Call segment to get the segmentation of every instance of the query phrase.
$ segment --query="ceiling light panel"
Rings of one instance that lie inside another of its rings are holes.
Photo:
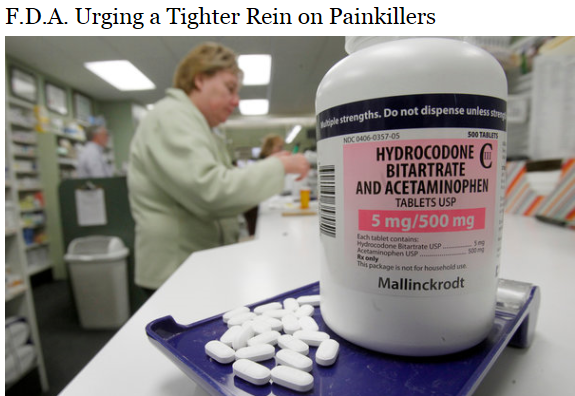
[[[292,128],[287,137],[285,142],[287,143],[285,144],[290,144],[297,136],[302,129],[302,125],[297,125]]]
[[[240,55],[238,58],[238,65],[245,75],[242,82],[244,86],[256,85],[265,85],[269,84],[271,75],[271,63],[272,59],[270,54],[257,54],[255,55]]]
[[[133,91],[150,90],[155,88],[154,83],[150,80],[130,62],[126,60],[116,60],[114,61],[88,62],[83,65],[89,70],[116,88],[121,91]]]
[[[252,99],[248,100],[241,100],[239,103],[239,110],[242,115],[264,115],[268,113],[269,109],[269,101],[266,99]]]

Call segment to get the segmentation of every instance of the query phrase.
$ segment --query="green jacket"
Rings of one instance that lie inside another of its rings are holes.
[[[140,124],[131,143],[128,176],[128,184],[131,209],[136,225],[135,256],[135,283],[143,287],[157,289],[192,252],[237,242],[239,234],[238,215],[255,206],[262,201],[282,191],[284,183],[284,169],[278,158],[269,158],[242,169],[234,167],[226,149],[224,140],[211,130],[204,117],[182,90],[169,88],[165,98],[159,101]]]

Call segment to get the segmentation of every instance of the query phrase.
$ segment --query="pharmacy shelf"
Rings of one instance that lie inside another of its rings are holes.
[[[27,291],[27,287],[23,284],[19,284],[21,285],[11,286],[6,288],[5,293],[5,301],[8,302],[22,295]]]
[[[14,152],[13,155],[13,157],[18,158],[35,159],[38,157],[34,154],[24,153]]]
[[[42,172],[40,176],[42,183],[44,187],[43,192],[45,212],[47,219],[61,219],[60,200],[58,188],[65,176],[74,177],[75,168],[72,164],[76,159],[63,157],[59,153],[59,144],[62,139],[69,139],[66,137],[61,137],[51,132],[38,134],[38,165]],[[65,251],[63,239],[62,226],[60,221],[49,221],[46,226],[46,232],[50,239],[50,260],[53,266],[53,276],[57,279],[65,279],[67,275],[64,260]],[[60,161],[67,163],[62,165]]]
[[[50,260],[47,262],[42,264],[36,265],[29,265],[27,269],[28,276],[32,276],[39,273],[46,271],[52,268],[53,264]]]
[[[20,210],[20,201],[30,194],[41,192],[42,188],[36,164],[36,133],[34,129],[34,105],[14,98],[9,98],[9,92],[5,92],[8,98],[6,102],[5,133],[5,148],[6,170],[5,192],[6,210],[5,246],[6,279],[9,283],[5,287],[5,318],[12,316],[24,317],[29,325],[31,332],[30,339],[35,348],[36,363],[31,369],[21,373],[16,380],[5,384],[5,388],[9,389],[32,370],[38,370],[42,389],[45,393],[49,387],[47,374],[42,351],[34,304],[33,293],[30,280],[31,271],[28,265],[27,256],[29,249],[24,242],[22,222],[22,216],[29,216],[35,212],[43,212],[41,208],[34,210]],[[22,169],[23,164],[16,161],[27,161],[33,163]],[[35,229],[41,230],[42,226],[36,226]],[[49,248],[49,243],[42,247]]]
[[[44,209],[43,207],[37,208],[22,208],[21,206],[20,211],[22,213],[27,213],[40,212],[44,211]]]
[[[47,241],[43,241],[45,242],[29,244],[25,246],[26,250],[30,250],[38,248],[44,246],[46,246],[50,243]]]
[[[74,158],[70,158],[62,157],[58,159],[59,166],[63,166],[76,167],[77,165],[77,160]]]
[[[14,172],[18,175],[39,176],[39,172],[35,170],[17,170]]]
[[[11,141],[16,144],[26,145],[31,146],[36,146],[36,140],[19,138],[14,136],[12,136]]]
[[[44,187],[40,186],[27,186],[25,187],[18,187],[18,192],[23,192],[21,193],[28,192],[33,192],[42,191]],[[17,173],[16,171],[15,173]]]
[[[69,134],[61,132],[54,132],[54,136],[55,135],[59,138],[64,138],[75,141],[84,143],[86,140],[84,136],[82,136],[75,134]],[[89,126],[89,124],[86,124],[86,126]]]
[[[5,237],[8,237],[15,236],[19,230],[18,229],[10,228],[6,228],[5,231]]]

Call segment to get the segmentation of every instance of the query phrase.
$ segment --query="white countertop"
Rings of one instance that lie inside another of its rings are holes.
[[[256,240],[196,253],[189,257],[178,270],[129,320],[108,343],[60,394],[64,396],[117,395],[160,396],[203,395],[208,394],[184,374],[154,346],[146,339],[145,326],[153,320],[171,314],[178,323],[189,324],[245,304],[250,304],[319,280],[319,249],[318,216],[281,216],[281,201],[261,205]],[[505,222],[500,277],[536,284],[541,288],[542,298],[534,343],[527,349],[506,348],[474,394],[478,396],[489,395],[522,396],[559,395],[571,388],[572,358],[575,354],[575,346],[571,343],[575,320],[572,309],[575,298],[575,289],[572,284],[575,279],[575,231],[541,223],[531,218],[507,216]]]

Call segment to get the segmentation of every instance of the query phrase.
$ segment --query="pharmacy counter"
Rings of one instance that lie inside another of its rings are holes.
[[[150,321],[171,314],[178,323],[188,324],[234,308],[240,305],[253,303],[319,280],[319,242],[317,216],[281,216],[281,210],[273,206],[260,208],[258,237],[252,241],[192,254],[179,269],[116,334],[110,341],[60,394],[66,396],[117,395],[159,396],[206,395],[205,391],[195,384],[146,339],[145,327]],[[544,394],[563,394],[571,388],[572,358],[575,354],[575,347],[571,342],[575,319],[570,310],[575,300],[575,292],[572,283],[575,278],[575,232],[522,217],[507,217],[504,235],[501,277],[536,284],[541,287],[542,298],[535,340],[529,349],[506,348],[474,395],[538,396]]]

